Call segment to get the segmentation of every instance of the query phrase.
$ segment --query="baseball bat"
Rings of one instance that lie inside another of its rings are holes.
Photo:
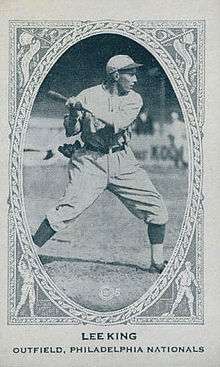
[[[49,90],[48,92],[48,96],[54,100],[56,101],[65,102],[69,99],[68,98],[61,94],[52,90]],[[92,114],[92,112],[87,109],[84,108],[80,102],[76,102],[75,107],[74,105],[75,110],[88,112]]]
[[[69,99],[68,98],[59,93],[52,90],[49,90],[48,92],[48,96],[54,100],[57,101],[65,102]],[[94,114],[89,110],[82,106],[81,102],[77,101],[74,107],[74,109],[78,111],[82,111],[90,113],[92,115]],[[101,118],[98,117],[99,120],[106,124],[106,121]]]
[[[59,93],[52,90],[49,90],[48,92],[48,96],[54,100],[57,101],[65,102],[67,101],[67,97],[66,97]]]

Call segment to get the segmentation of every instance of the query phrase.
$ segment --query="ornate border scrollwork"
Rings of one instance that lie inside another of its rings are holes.
[[[31,22],[13,21],[10,26],[11,48],[10,93],[10,102],[9,111],[11,131],[10,170],[10,228],[16,231],[21,248],[30,267],[36,282],[53,304],[57,306],[66,316],[70,323],[115,324],[129,322],[146,310],[156,302],[168,288],[184,263],[194,232],[198,217],[199,209],[201,217],[202,183],[202,165],[201,128],[203,124],[204,84],[204,56],[204,22],[166,21],[108,21],[46,22],[35,21]],[[183,113],[187,128],[191,154],[190,180],[186,211],[184,217],[180,235],[168,265],[164,272],[144,295],[130,306],[117,311],[103,313],[89,310],[75,303],[59,290],[46,273],[35,254],[31,244],[31,239],[26,220],[22,190],[22,156],[24,140],[31,109],[40,85],[50,69],[64,52],[74,44],[83,39],[99,33],[111,33],[123,35],[134,40],[146,48],[160,63],[170,79],[180,103]],[[13,275],[15,263],[14,236],[11,231],[9,239],[10,253],[10,277],[9,290],[10,300],[13,298]],[[19,321],[12,315],[9,322],[39,323],[41,318],[30,318]],[[65,318],[52,318],[51,323],[66,323]],[[11,300],[9,314],[15,315],[15,308]],[[50,323],[49,319],[44,319],[44,323]],[[163,322],[158,318],[157,323]]]

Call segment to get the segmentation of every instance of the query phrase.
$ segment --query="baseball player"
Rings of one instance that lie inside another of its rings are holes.
[[[24,255],[23,254],[19,262],[18,269],[23,280],[23,283],[21,289],[21,297],[19,302],[16,308],[15,314],[17,317],[21,309],[25,304],[28,298],[29,307],[31,316],[34,316],[34,311],[35,297],[34,278],[32,273],[30,269],[29,268],[27,260],[26,260]]]
[[[172,307],[172,308],[169,314],[172,315],[185,295],[186,296],[190,312],[190,315],[193,316],[193,307],[194,297],[191,289],[193,284],[194,284],[200,291],[199,286],[193,273],[191,270],[191,263],[190,261],[186,261],[185,266],[185,270],[181,271],[177,278],[176,279],[177,295]]]
[[[69,163],[69,182],[63,197],[59,200],[55,206],[48,211],[44,220],[33,237],[35,245],[41,246],[58,231],[65,228],[87,208],[92,204],[106,188],[116,195],[133,214],[145,222],[148,226],[148,233],[151,246],[151,261],[150,272],[162,272],[167,262],[163,259],[163,244],[165,233],[165,225],[168,219],[168,215],[164,202],[150,180],[145,170],[140,167],[128,145],[131,135],[131,125],[138,115],[143,104],[141,96],[132,89],[137,81],[136,69],[143,65],[135,63],[128,55],[116,55],[109,60],[106,66],[106,78],[102,84],[84,90],[76,97],[68,98],[67,105],[70,111],[78,109],[77,117],[72,118],[70,113],[65,116],[64,123],[67,136],[81,134],[81,139],[84,145],[72,154]]]
[[[173,141],[176,153],[174,159],[176,168],[181,167],[186,168],[188,167],[187,146],[186,130],[185,127],[184,122],[179,119],[179,115],[176,111],[171,113],[171,118],[172,122],[169,129],[169,138],[172,145],[172,139]]]

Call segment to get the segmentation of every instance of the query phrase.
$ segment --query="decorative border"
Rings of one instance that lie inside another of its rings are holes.
[[[11,128],[9,182],[10,180],[9,219],[9,298],[8,323],[13,324],[45,324],[88,323],[106,325],[110,325],[122,323],[139,323],[141,314],[158,301],[171,284],[184,264],[196,227],[197,232],[196,251],[201,254],[201,244],[203,240],[201,233],[201,226],[197,225],[203,216],[202,203],[202,179],[203,169],[201,140],[204,115],[204,21],[119,21],[101,20],[99,21],[14,21],[10,22],[10,61],[9,84],[9,123]],[[123,35],[135,41],[147,49],[159,62],[168,76],[177,96],[186,122],[190,152],[189,183],[187,206],[178,240],[167,267],[150,289],[141,297],[130,306],[117,311],[103,313],[90,310],[75,303],[59,290],[46,273],[33,248],[26,217],[24,205],[22,175],[23,153],[24,141],[31,110],[40,85],[50,69],[66,50],[81,40],[100,33],[111,33]],[[36,283],[43,291],[50,301],[64,313],[67,317],[53,318],[32,317],[18,318],[15,313],[15,301],[16,247],[18,243],[29,264]],[[194,320],[188,319],[183,321],[189,323],[203,323],[203,303],[200,298],[199,311]],[[28,43],[34,43],[33,56],[24,65],[24,50]],[[164,323],[165,319],[159,318],[148,318],[146,323]],[[167,319],[168,324],[181,323],[181,318]],[[198,264],[199,270],[201,276],[201,264]]]

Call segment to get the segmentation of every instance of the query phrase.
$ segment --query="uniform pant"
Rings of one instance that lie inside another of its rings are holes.
[[[180,288],[179,288],[175,302],[175,303],[179,304],[184,296],[185,294],[186,296],[190,302],[193,302],[194,298],[191,288],[186,286],[180,286]]]
[[[145,170],[140,167],[130,148],[125,150],[107,154],[87,150],[85,147],[75,152],[69,163],[69,182],[63,197],[57,203],[54,207],[49,210],[46,216],[53,230],[58,231],[64,229],[97,199],[106,188],[116,195],[133,214],[147,223],[161,224],[165,224],[168,219],[167,210],[160,195],[156,190],[148,176]]]

